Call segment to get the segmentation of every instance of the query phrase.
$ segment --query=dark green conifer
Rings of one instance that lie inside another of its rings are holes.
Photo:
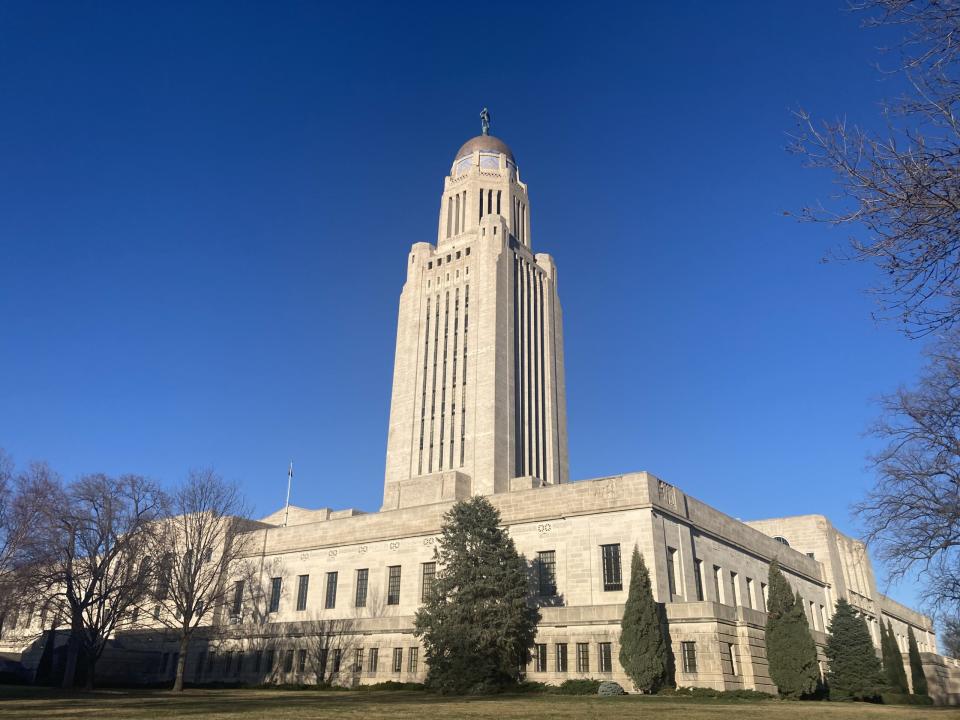
[[[477,496],[456,504],[446,513],[435,555],[438,567],[432,592],[415,617],[415,633],[423,639],[428,670],[427,684],[444,693],[494,691],[517,680],[520,668],[528,663],[540,612],[528,602],[528,577],[524,558],[518,554],[513,541],[501,527],[499,513],[485,497]]]
[[[782,697],[797,698],[812,695],[817,689],[819,673],[815,644],[809,630],[808,624],[799,595],[794,595],[776,560],[770,566],[768,581],[768,615],[766,627],[767,656],[770,676]]]
[[[914,694],[924,696],[928,694],[927,682],[923,668],[919,650],[912,626],[908,626],[909,662],[910,662],[912,686]]]
[[[836,610],[830,624],[826,655],[829,663],[828,680],[830,700],[847,700],[868,699],[877,695],[878,685],[881,681],[881,667],[866,622],[862,616],[857,615],[846,600],[842,599],[837,602]]]
[[[631,579],[621,627],[619,660],[624,670],[639,691],[645,693],[654,693],[667,683],[667,647],[661,622],[661,607],[654,600],[649,574],[639,550],[634,546],[631,564]]]
[[[881,648],[883,660],[883,667],[886,683],[893,692],[904,694],[909,694],[909,688],[906,676],[902,655],[891,624],[888,619],[885,633],[881,633]]]

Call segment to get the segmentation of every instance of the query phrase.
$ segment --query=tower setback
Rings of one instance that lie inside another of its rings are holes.
[[[532,252],[528,192],[510,148],[499,138],[485,134],[469,139],[456,154],[442,193],[436,244],[415,243],[409,253],[406,280],[400,298],[386,465],[383,510],[567,482],[568,472],[561,308],[557,291],[557,269],[550,255]]]

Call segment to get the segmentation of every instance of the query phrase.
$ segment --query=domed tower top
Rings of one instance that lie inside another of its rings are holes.
[[[483,134],[472,138],[463,144],[455,156],[454,162],[468,156],[470,156],[476,151],[489,153],[504,154],[510,162],[516,163],[512,151],[506,143],[497,137],[486,134]]]
[[[445,181],[438,226],[438,246],[462,243],[469,237],[485,237],[485,232],[497,237],[511,236],[521,244],[530,247],[527,187],[522,181],[512,150],[503,140],[489,134],[490,122],[489,113],[485,108],[481,114],[482,134],[467,140],[457,152]],[[484,225],[490,223],[498,226],[484,229]]]

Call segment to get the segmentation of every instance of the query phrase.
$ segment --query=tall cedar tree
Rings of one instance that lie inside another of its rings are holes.
[[[825,651],[829,664],[828,681],[830,700],[840,700],[870,699],[875,696],[881,679],[881,667],[865,619],[857,614],[846,600],[840,599],[837,603],[836,610],[830,624],[828,641]]]
[[[777,686],[780,695],[790,698],[800,698],[814,693],[817,689],[819,673],[815,644],[811,636],[802,604],[794,595],[789,584],[780,570],[778,562],[774,560],[770,566],[768,582],[769,592],[766,643],[770,677]]]
[[[490,692],[518,680],[520,669],[528,663],[540,612],[528,602],[528,577],[526,563],[506,531],[499,527],[500,515],[487,499],[478,496],[455,504],[446,514],[435,556],[438,566],[432,591],[415,618],[415,633],[423,639],[428,670],[427,684],[443,693]]]
[[[912,685],[914,694],[926,696],[928,692],[927,682],[923,668],[919,650],[912,626],[908,626],[909,661],[910,663]]]
[[[908,695],[909,691],[902,655],[890,622],[888,619],[885,633],[881,633],[881,647],[885,680],[891,691]]]
[[[645,693],[654,693],[667,683],[667,647],[663,631],[660,606],[654,600],[649,574],[639,550],[634,546],[631,564],[631,579],[621,627],[619,660],[626,674],[630,677],[638,691]]]

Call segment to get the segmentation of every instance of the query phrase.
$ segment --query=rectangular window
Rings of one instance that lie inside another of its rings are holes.
[[[577,643],[576,646],[577,653],[576,662],[576,672],[583,673],[589,672],[589,643]]]
[[[305,672],[307,652],[306,649],[299,649],[297,652],[297,672],[301,673]]]
[[[275,663],[276,655],[274,649],[268,649],[266,655],[266,661],[265,672],[272,672],[275,668]]]
[[[555,671],[559,673],[566,673],[568,670],[567,656],[568,658],[568,647],[566,643],[558,643],[556,646],[556,666]]]
[[[338,576],[338,572],[333,571],[326,574],[326,584],[325,607],[327,609],[331,609],[335,608],[336,602]]]
[[[723,580],[722,569],[720,566],[713,565],[716,595],[718,603],[725,604],[725,597]]]
[[[393,663],[392,665],[394,673],[400,673],[402,670],[402,664],[403,648],[393,648]]]
[[[542,673],[547,671],[547,648],[546,644],[537,643],[534,647],[534,652],[535,672]]]
[[[427,562],[422,564],[422,577],[421,602],[427,602],[431,596],[434,588],[436,569],[436,562]]]
[[[818,626],[818,617],[815,604],[813,601],[809,601],[810,616],[811,620],[811,625],[814,630],[821,630]]]
[[[364,652],[363,648],[357,648],[355,651],[355,659],[353,668],[353,672],[358,673],[362,672],[363,668]]]
[[[697,672],[696,643],[692,641],[683,641],[681,645],[682,664],[683,672],[692,674]]]
[[[336,648],[333,652],[333,661],[332,672],[336,674],[340,672],[342,659],[342,648]]]
[[[412,647],[408,649],[408,672],[412,673],[416,673],[418,669],[418,661],[419,647]]]
[[[677,583],[677,550],[671,547],[667,547],[667,563],[668,587],[671,600],[679,595]]]
[[[368,673],[376,673],[378,668],[378,648],[371,648],[370,651],[368,665]]]
[[[368,569],[357,569],[356,582],[355,605],[357,607],[365,607],[366,605],[368,588]]]
[[[239,580],[234,583],[233,598],[230,616],[237,617],[241,616],[244,584],[244,580]]]
[[[768,593],[768,589],[766,583],[761,583],[761,592],[760,596],[762,604],[762,608],[765,613],[767,611]]]
[[[738,581],[738,573],[731,571],[730,573],[730,577],[733,594],[733,603],[735,607],[742,605],[740,589]]]
[[[300,575],[298,578],[298,590],[296,610],[299,611],[303,611],[306,609],[307,601],[307,596],[309,580],[309,575]]]
[[[829,621],[827,617],[825,608],[823,605],[819,605],[819,610],[821,622],[821,627],[824,632],[828,632]]]
[[[283,670],[285,673],[289,673],[293,671],[294,653],[294,649],[287,649],[284,654],[284,659]]]
[[[695,559],[694,564],[695,588],[697,601],[703,601],[704,599],[703,577],[702,573],[703,569],[703,561],[700,559]]]
[[[610,642],[599,643],[599,671],[608,673],[612,672],[612,647]]]
[[[755,609],[754,592],[754,583],[753,578],[746,578],[747,597],[748,607],[751,609]]]
[[[602,557],[603,587],[603,591],[618,591],[622,590],[620,544],[601,545]]]
[[[282,577],[275,577],[271,579],[271,591],[268,612],[272,613],[274,612],[278,612],[279,608],[280,598],[282,586]]]
[[[731,674],[734,676],[739,676],[739,665],[737,655],[737,646],[732,643],[727,643],[730,658],[731,668]]]
[[[321,681],[325,678],[329,655],[329,648],[321,648],[319,651],[319,656],[317,660],[317,664]]]
[[[555,551],[538,551],[537,563],[538,585],[538,594],[543,597],[551,597],[556,595],[556,564]]]
[[[398,605],[400,601],[400,590],[401,566],[390,566],[388,569],[388,582],[387,605]]]
[[[254,666],[253,670],[258,673],[262,671],[263,652],[262,648],[255,651]]]

